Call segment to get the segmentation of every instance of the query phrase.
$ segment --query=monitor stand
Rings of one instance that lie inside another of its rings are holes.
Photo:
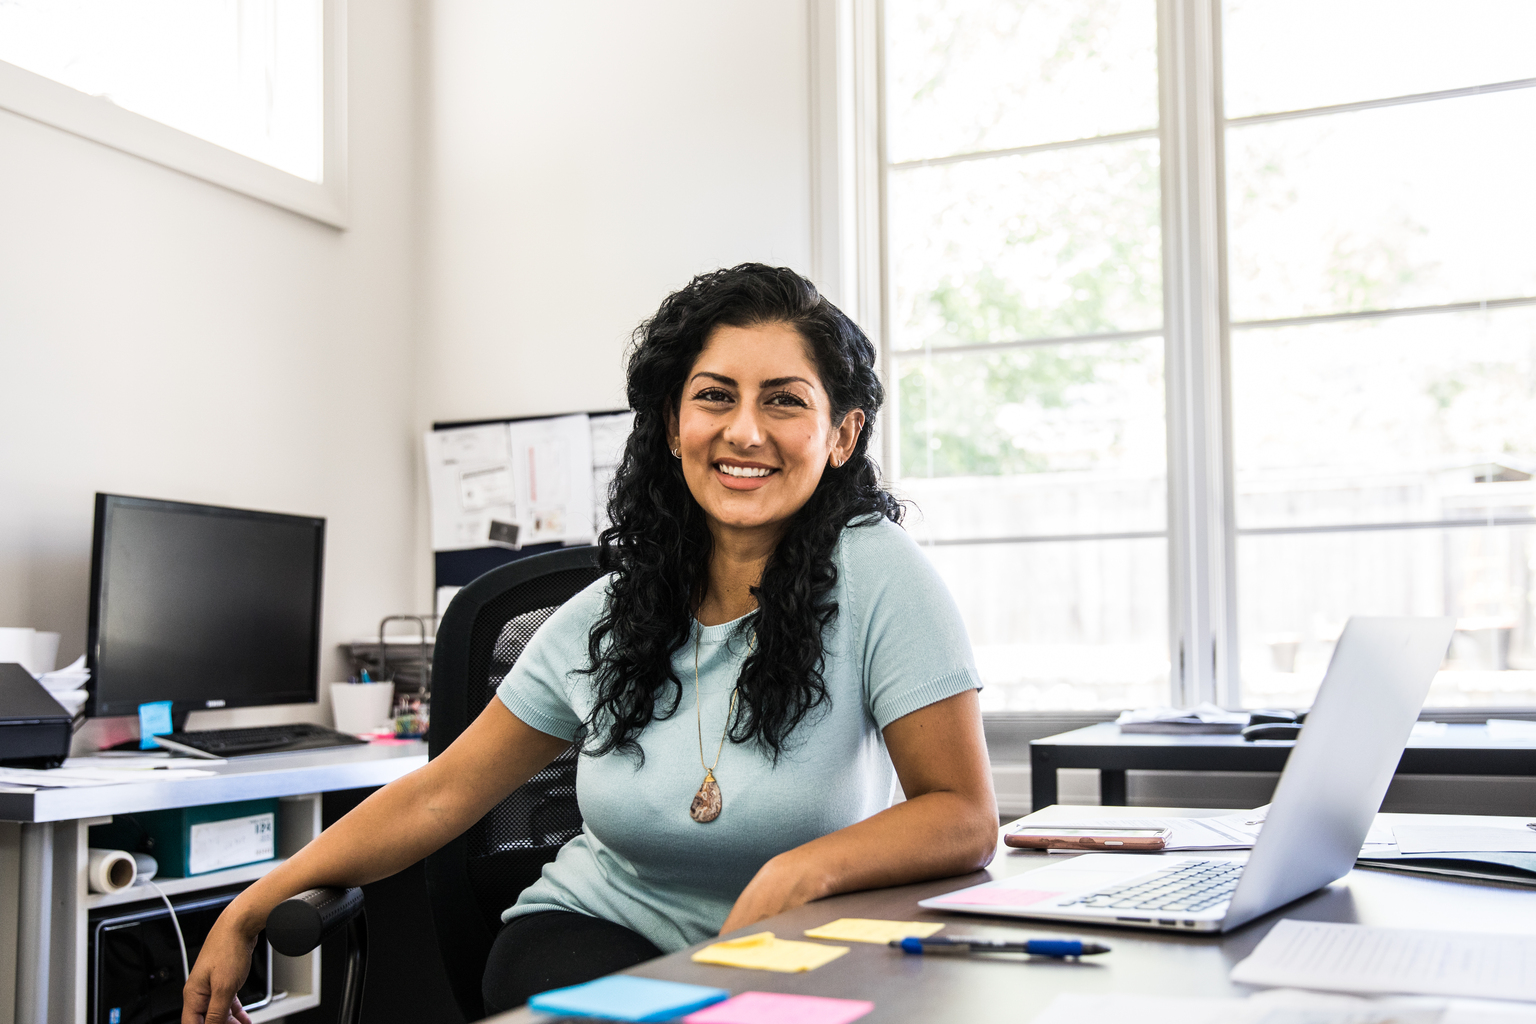
[[[145,754],[165,750],[157,746],[149,748],[140,748],[140,738],[132,738],[100,749],[101,752],[129,752],[142,750]],[[178,733],[186,731],[190,710],[177,710],[173,708],[172,715],[172,732]]]

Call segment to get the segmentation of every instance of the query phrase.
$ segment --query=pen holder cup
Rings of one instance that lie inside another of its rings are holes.
[[[360,734],[372,732],[391,723],[394,694],[394,682],[376,682],[372,683],[331,683],[332,710],[336,729],[342,733]]]

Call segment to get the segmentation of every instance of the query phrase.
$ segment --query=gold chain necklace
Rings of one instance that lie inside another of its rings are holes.
[[[695,685],[697,725],[700,761],[706,772],[704,780],[692,800],[689,813],[694,820],[701,823],[711,822],[720,815],[722,808],[722,798],[719,786],[713,774],[720,758],[733,714],[737,696],[737,687],[733,687],[724,727],[713,764],[705,764],[702,734],[702,711],[700,698],[699,665],[699,653],[703,627],[701,623],[695,635]],[[748,657],[753,653],[756,636],[755,630],[749,642]]]

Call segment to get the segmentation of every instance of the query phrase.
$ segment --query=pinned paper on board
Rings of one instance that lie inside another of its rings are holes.
[[[511,452],[512,477],[520,545],[548,543],[583,544],[593,540],[592,441],[588,415],[584,414],[513,422],[507,425]]]
[[[594,535],[599,534],[611,524],[607,514],[607,505],[610,489],[622,459],[626,444],[634,423],[634,412],[590,416],[594,514]]]
[[[860,942],[883,945],[909,937],[926,938],[938,932],[945,926],[941,923],[897,921],[874,919],[842,918],[803,933],[808,937],[827,940]]]
[[[849,947],[779,939],[771,932],[763,932],[741,938],[714,943],[693,954],[691,959],[695,962],[787,973],[796,973],[815,969],[847,953]]]
[[[436,552],[486,547],[493,543],[492,532],[498,523],[504,533],[517,523],[508,430],[505,423],[428,432],[424,438],[431,501],[433,548]]]

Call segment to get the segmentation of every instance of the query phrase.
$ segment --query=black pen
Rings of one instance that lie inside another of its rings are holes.
[[[1109,947],[1094,943],[1085,943],[1080,940],[1052,940],[1034,939],[1023,941],[998,940],[981,937],[954,936],[926,938],[909,937],[890,941],[889,945],[912,954],[1024,953],[1035,956],[1062,958],[1101,954],[1111,951]]]

